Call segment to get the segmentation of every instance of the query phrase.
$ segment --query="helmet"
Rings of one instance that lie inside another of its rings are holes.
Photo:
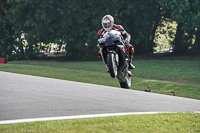
[[[106,31],[110,31],[113,26],[114,22],[114,18],[110,15],[105,15],[102,19],[102,26]]]

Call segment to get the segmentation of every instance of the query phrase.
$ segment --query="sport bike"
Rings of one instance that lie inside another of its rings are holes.
[[[129,68],[129,62],[128,53],[125,46],[123,37],[122,37],[120,32],[118,31],[112,30],[108,32],[102,37],[102,38],[97,41],[99,42],[98,46],[100,49],[101,56],[104,63],[107,67],[111,77],[114,78],[116,78],[120,84],[121,88],[125,88],[129,89],[131,86],[131,76]]]

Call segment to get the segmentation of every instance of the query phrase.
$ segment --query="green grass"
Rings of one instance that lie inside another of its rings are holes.
[[[147,114],[143,115],[132,115],[113,117],[107,117],[87,119],[78,119],[70,120],[54,121],[42,122],[24,123],[5,125],[0,125],[0,132],[3,133],[30,133],[28,132],[35,133],[79,133],[77,132],[86,133],[119,133],[123,132],[138,133],[148,133],[152,132],[157,133],[176,133],[200,132],[200,114],[198,113],[165,113],[161,114],[155,114],[151,115]]]
[[[176,96],[191,98],[196,99],[200,99],[200,60],[137,60],[133,62],[137,69],[132,70],[133,75],[132,80],[132,85],[131,89],[143,91],[148,84],[151,88],[151,92],[169,95],[171,91],[175,91]],[[20,62],[11,62],[8,64],[0,64],[0,71],[5,71],[25,74],[45,77],[76,81],[81,82],[104,85],[118,87],[120,87],[116,79],[111,78],[109,74],[106,72],[106,68],[104,64],[100,61],[92,62],[63,62],[41,61],[22,61]]]

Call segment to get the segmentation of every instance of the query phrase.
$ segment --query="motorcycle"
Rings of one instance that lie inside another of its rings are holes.
[[[101,56],[104,63],[107,67],[111,77],[117,79],[121,87],[121,88],[125,88],[129,89],[131,86],[131,76],[129,68],[129,62],[128,53],[124,43],[124,40],[119,31],[112,30],[108,32],[102,37],[102,38],[98,40],[98,46],[100,49]]]

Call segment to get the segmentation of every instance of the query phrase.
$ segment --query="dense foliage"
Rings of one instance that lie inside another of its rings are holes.
[[[189,48],[196,49],[200,49],[200,4],[199,0],[148,0],[144,1],[132,0],[127,0],[123,1],[117,0],[112,0],[108,1],[104,0],[99,1],[89,0],[61,0],[57,1],[53,0],[44,1],[38,0],[0,0],[0,27],[1,31],[0,36],[0,56],[11,56],[14,50],[14,57],[20,59],[26,58],[33,59],[39,56],[40,51],[48,48],[50,44],[55,43],[60,45],[59,50],[64,43],[65,45],[66,57],[71,60],[76,59],[97,59],[97,53],[98,49],[96,48],[97,38],[97,33],[101,26],[101,20],[104,15],[111,14],[115,19],[115,24],[121,24],[132,37],[131,43],[135,48],[135,54],[149,53],[153,53],[153,49],[156,45],[154,41],[157,38],[156,33],[156,29],[163,26],[163,22],[166,18],[170,21],[176,21],[178,24],[175,38],[172,44],[174,47],[174,52],[177,54],[185,54]],[[22,32],[25,36],[25,38],[21,38]],[[164,30],[162,34],[167,33]]]
[[[10,55],[14,49],[14,37],[13,39],[14,31],[12,29],[12,25],[8,19],[7,15],[6,14],[7,10],[10,8],[8,3],[7,5],[6,2],[7,1],[2,1],[0,0],[1,7],[0,14],[0,57]]]
[[[182,54],[186,53],[189,47],[200,50],[200,39],[199,41],[200,35],[200,1],[198,0],[160,0],[160,2],[159,2],[162,8],[162,9],[170,18],[178,23],[176,34],[173,44],[174,46],[175,44],[174,51],[177,54]],[[195,40],[195,42],[193,44],[192,39],[196,39]],[[194,35],[196,35],[195,38],[194,37]]]

